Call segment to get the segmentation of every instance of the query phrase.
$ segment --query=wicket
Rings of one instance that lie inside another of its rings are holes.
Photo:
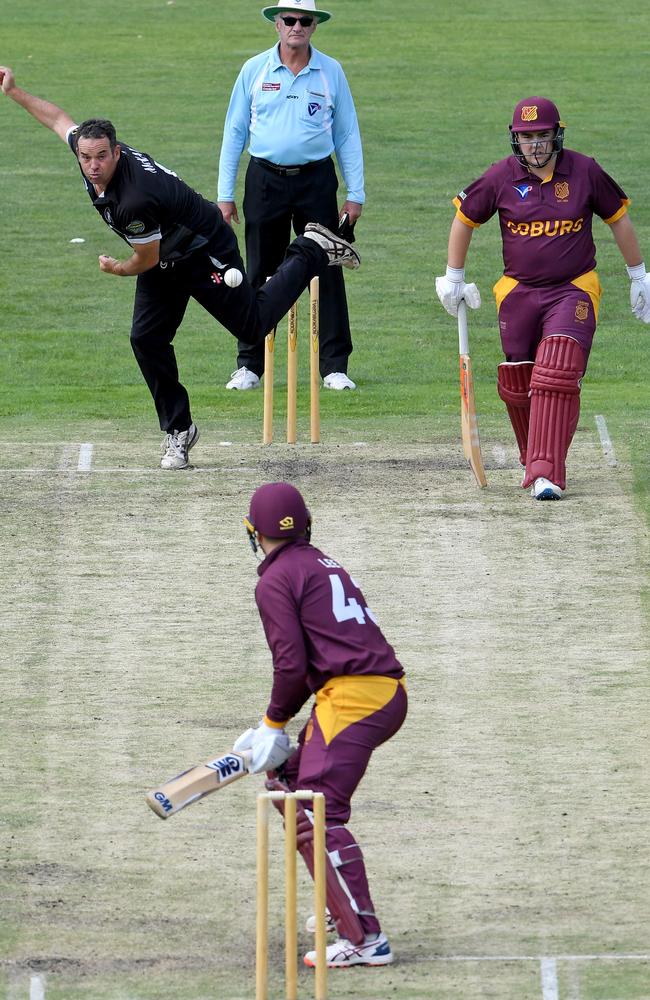
[[[310,378],[310,439],[312,444],[320,443],[319,371],[319,279],[316,275],[311,281],[309,288]],[[297,390],[298,368],[298,326],[297,303],[293,303],[288,314],[287,394],[287,444],[297,443]],[[264,445],[271,444],[273,439],[273,399],[275,348],[276,330],[272,330],[265,339],[264,391],[263,440]]]
[[[315,949],[316,953],[315,982],[315,1000],[327,1000],[326,927],[325,798],[323,793],[304,790],[292,792],[273,791],[260,793],[257,799],[257,909],[256,932],[256,1000],[268,1000],[268,915],[269,881],[269,803],[274,800],[284,802],[285,855],[285,978],[286,1000],[297,1000],[297,939],[296,802],[308,800],[313,802],[314,850],[314,911],[316,919]]]

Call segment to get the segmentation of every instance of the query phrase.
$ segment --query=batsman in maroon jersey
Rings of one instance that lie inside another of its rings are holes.
[[[609,225],[626,264],[631,283],[630,300],[635,317],[650,323],[650,281],[627,209],[630,199],[594,159],[563,148],[565,126],[554,103],[543,97],[529,97],[517,103],[510,128],[512,155],[490,167],[481,177],[465,188],[453,201],[457,211],[450,232],[446,275],[436,278],[436,292],[447,312],[456,316],[459,302],[463,297],[472,309],[481,306],[477,285],[465,283],[464,265],[474,230],[498,213],[503,247],[504,274],[494,287],[502,346],[506,361],[498,366],[497,390],[505,403],[513,427],[525,473],[522,483],[538,501],[561,499],[566,486],[566,456],[579,419],[581,385],[594,336],[602,290],[597,275],[592,219],[595,214]]]
[[[326,950],[330,967],[390,964],[394,957],[374,911],[361,850],[347,826],[351,811],[351,798],[364,774],[373,751],[401,728],[408,707],[403,668],[381,631],[358,586],[340,564],[310,544],[311,518],[301,494],[289,483],[270,483],[259,488],[253,496],[246,524],[254,550],[261,549],[265,557],[258,568],[256,601],[273,660],[273,685],[263,722],[240,736],[233,749],[253,751],[251,771],[274,770],[269,787],[305,788],[325,794],[328,861],[327,895],[332,927],[340,938]],[[312,827],[310,811],[298,804],[298,848],[312,871]],[[297,749],[291,747],[284,727],[310,698],[315,698],[308,722],[299,735]],[[307,952],[305,963],[314,966],[316,952]]]

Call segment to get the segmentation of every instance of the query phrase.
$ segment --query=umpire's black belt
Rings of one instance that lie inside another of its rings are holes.
[[[312,161],[298,165],[279,165],[265,159],[251,156],[251,160],[265,169],[282,176],[295,176],[309,171],[331,159],[329,156],[316,161]]]

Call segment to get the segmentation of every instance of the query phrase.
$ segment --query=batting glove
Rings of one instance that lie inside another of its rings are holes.
[[[466,284],[464,278],[464,268],[452,268],[447,266],[445,276],[436,277],[435,282],[436,292],[441,303],[447,312],[453,316],[457,316],[459,302],[464,298],[469,308],[478,309],[481,304],[480,293],[475,283]]]
[[[289,757],[293,750],[289,737],[283,729],[272,727],[261,721],[257,727],[246,730],[237,740],[232,749],[237,753],[247,750],[251,751],[251,762],[249,770],[253,773],[276,769]]]
[[[650,323],[650,275],[646,271],[644,262],[634,266],[627,266],[627,271],[631,280],[630,293],[630,300],[632,311],[636,318],[640,319],[646,323]]]

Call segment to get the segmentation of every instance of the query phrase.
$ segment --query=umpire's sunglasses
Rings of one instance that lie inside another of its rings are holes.
[[[286,26],[291,27],[298,23],[303,27],[307,27],[313,25],[313,18],[304,16],[300,17],[286,16],[281,16],[280,18]]]

